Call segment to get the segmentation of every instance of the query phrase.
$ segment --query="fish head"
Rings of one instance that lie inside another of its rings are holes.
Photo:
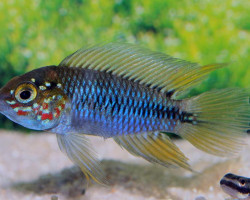
[[[45,130],[53,128],[58,125],[60,119],[64,112],[66,106],[67,98],[63,91],[61,83],[59,81],[56,68],[55,66],[49,66],[34,70],[23,75],[15,77],[8,82],[4,87],[0,89],[0,113],[1,113],[13,121],[25,127],[36,130]]]

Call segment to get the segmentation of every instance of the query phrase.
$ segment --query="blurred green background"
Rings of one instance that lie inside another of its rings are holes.
[[[250,55],[250,13],[250,1],[244,0],[140,0],[73,0],[69,1],[57,0],[0,0],[0,86],[4,85],[12,77],[42,66],[57,64],[65,57],[83,46],[106,41],[121,41],[133,43],[137,43],[150,49],[160,51],[176,57],[203,64],[220,63],[230,63],[229,67],[214,72],[199,86],[191,91],[191,96],[213,88],[242,87],[246,88],[250,86]],[[0,115],[0,128],[21,128]]]

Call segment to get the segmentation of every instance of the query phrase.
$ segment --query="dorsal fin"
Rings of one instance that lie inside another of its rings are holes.
[[[111,43],[107,44],[101,44],[88,48],[79,50],[64,59],[58,66],[77,67],[86,68],[101,71],[111,72],[115,75],[122,76],[131,80],[138,81],[142,84],[146,84],[153,88],[160,88],[160,92],[165,92],[174,91],[174,97],[181,94],[194,86],[213,70],[223,67],[223,64],[218,64],[203,66],[198,65],[197,63],[193,63],[172,57],[162,53],[151,51],[131,44],[117,43]]]

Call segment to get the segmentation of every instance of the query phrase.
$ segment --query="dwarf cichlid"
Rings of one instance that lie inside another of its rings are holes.
[[[103,44],[79,50],[66,58],[57,66],[48,66],[37,69],[12,79],[0,91],[0,112],[15,122],[31,129],[48,131],[56,134],[60,149],[67,154],[70,159],[81,168],[87,177],[91,177],[99,183],[106,183],[105,176],[101,169],[100,165],[93,152],[93,148],[87,140],[86,135],[93,135],[105,138],[113,138],[119,145],[135,155],[143,158],[153,163],[157,163],[164,166],[180,166],[187,169],[191,169],[184,154],[179,149],[170,139],[166,133],[174,133],[186,139],[196,147],[206,152],[221,156],[231,155],[238,152],[243,142],[243,134],[249,127],[249,91],[241,89],[226,89],[206,92],[198,96],[186,99],[179,99],[192,88],[201,81],[211,72],[224,66],[218,64],[202,66],[166,55],[162,53],[155,52],[130,44],[111,43]]]

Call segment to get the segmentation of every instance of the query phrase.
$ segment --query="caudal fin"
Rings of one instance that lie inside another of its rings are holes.
[[[184,109],[188,112],[193,114],[192,123],[186,123],[182,125],[178,131],[181,136],[198,148],[209,153],[221,156],[226,156],[238,153],[244,143],[244,136],[249,128],[250,115],[249,90],[237,89],[226,89],[207,92],[200,95],[184,101]]]

